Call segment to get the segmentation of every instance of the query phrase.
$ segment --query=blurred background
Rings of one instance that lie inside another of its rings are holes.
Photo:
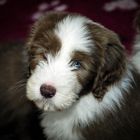
[[[95,21],[99,22],[119,34],[121,40],[126,47],[128,51],[131,51],[132,47],[133,40],[135,32],[133,24],[133,21],[136,13],[139,8],[140,2],[140,0],[0,0],[0,43],[14,42],[16,41],[21,42],[19,41],[24,42],[26,39],[31,26],[43,13],[50,11],[64,11],[77,12],[82,14],[90,18]]]

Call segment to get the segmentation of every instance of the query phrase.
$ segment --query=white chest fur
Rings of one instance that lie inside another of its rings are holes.
[[[41,126],[44,128],[44,133],[49,139],[50,140],[84,140],[80,131],[78,128],[78,127],[80,123],[80,127],[84,127],[88,125],[94,120],[95,120],[98,115],[98,118],[103,119],[104,117],[103,110],[107,108],[109,110],[114,110],[116,105],[121,108],[120,103],[123,102],[123,94],[127,93],[121,91],[127,91],[131,85],[132,79],[133,79],[130,71],[129,73],[129,70],[119,83],[111,87],[105,95],[102,101],[100,102],[94,98],[93,94],[91,93],[82,97],[82,98],[69,109],[62,112],[51,112],[43,113],[42,116]]]
[[[41,124],[44,128],[44,134],[48,136],[49,140],[81,140],[83,139],[82,136],[78,130],[76,132],[76,128],[74,128],[75,124],[77,123],[77,119],[75,115],[76,115],[73,111],[73,109],[71,109],[66,111],[59,113],[61,112],[57,112],[45,113],[42,115],[43,117]]]

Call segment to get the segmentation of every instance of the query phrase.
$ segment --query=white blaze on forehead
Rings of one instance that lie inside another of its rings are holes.
[[[90,39],[90,37],[89,33],[85,24],[87,23],[91,23],[91,21],[84,17],[78,16],[68,16],[65,18],[57,24],[55,29],[54,31],[56,35],[57,35],[60,40],[62,45],[61,48],[61,54],[67,54],[67,55],[74,51],[79,50],[77,51],[91,52],[91,46],[93,46],[93,40]]]
[[[77,76],[72,70],[70,63],[72,59],[72,53],[75,51],[80,51],[89,53],[92,52],[92,48],[94,47],[94,43],[92,39],[90,38],[90,34],[86,26],[86,23],[92,23],[91,21],[83,17],[79,16],[68,16],[65,18],[57,24],[54,30],[55,35],[58,37],[61,42],[61,47],[57,54],[55,55],[51,54],[51,52],[47,54],[46,53],[47,61],[40,61],[33,72],[27,84],[27,95],[30,100],[38,101],[35,103],[37,103],[39,107],[44,104],[43,103],[42,98],[43,98],[40,93],[40,86],[45,83],[46,84],[51,84],[55,87],[57,92],[55,96],[51,99],[47,100],[47,102],[45,102],[44,110],[49,108],[51,110],[55,109],[55,107],[62,109],[70,107],[75,101],[77,98],[79,92],[81,91],[82,87],[77,78]]]

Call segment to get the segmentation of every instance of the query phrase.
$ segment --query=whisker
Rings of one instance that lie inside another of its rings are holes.
[[[24,79],[23,79],[19,81],[9,88],[9,91],[15,91],[20,90],[24,88],[26,84],[26,80]]]

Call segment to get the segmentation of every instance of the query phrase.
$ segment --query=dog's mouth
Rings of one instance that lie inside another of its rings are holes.
[[[63,109],[60,109],[57,107],[56,106],[51,100],[48,100],[44,98],[40,99],[34,100],[35,105],[40,109],[44,111],[60,111]]]
[[[61,103],[59,106],[57,105],[50,99],[41,98],[43,99],[38,99],[33,101],[36,106],[40,109],[45,112],[60,112],[66,110],[72,106],[76,101],[76,100],[68,104],[63,103],[65,104]]]

